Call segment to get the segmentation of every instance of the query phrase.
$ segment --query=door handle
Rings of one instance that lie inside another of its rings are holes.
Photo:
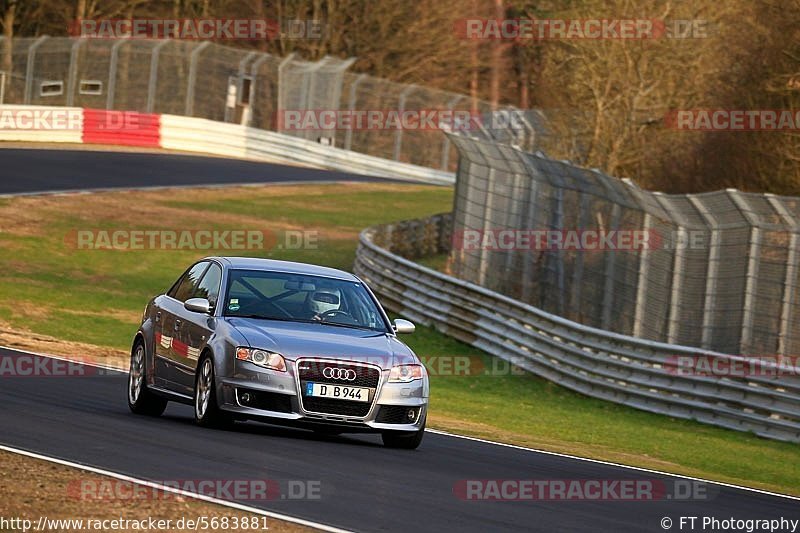
[[[174,326],[174,330],[177,331],[179,330],[181,325],[181,321],[180,320],[176,320]]]

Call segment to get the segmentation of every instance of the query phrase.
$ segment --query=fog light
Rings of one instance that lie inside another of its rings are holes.
[[[416,410],[414,409],[409,409],[407,412],[407,417],[410,422],[412,422],[415,420],[416,416]]]
[[[241,395],[241,399],[242,403],[247,404],[249,404],[251,400],[251,395],[248,393],[244,393]]]

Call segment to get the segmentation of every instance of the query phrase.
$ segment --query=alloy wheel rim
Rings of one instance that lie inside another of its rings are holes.
[[[143,354],[143,350],[141,346],[138,346],[131,360],[131,366],[129,374],[129,399],[132,404],[136,403],[140,397],[143,383],[143,362],[144,358]]]
[[[206,359],[203,364],[200,375],[198,380],[196,400],[196,413],[198,418],[203,418],[205,415],[209,405],[211,388],[212,372],[212,367],[210,359]]]

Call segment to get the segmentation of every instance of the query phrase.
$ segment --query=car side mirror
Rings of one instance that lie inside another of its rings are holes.
[[[407,320],[403,319],[394,319],[394,331],[398,334],[409,334],[414,333],[415,329],[415,325],[411,322]]]
[[[188,311],[204,314],[210,314],[212,310],[212,305],[207,299],[203,298],[191,298],[185,301],[184,306]]]

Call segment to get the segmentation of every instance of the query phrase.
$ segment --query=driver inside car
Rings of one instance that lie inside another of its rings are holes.
[[[336,315],[336,311],[340,311],[341,299],[341,295],[339,289],[321,289],[312,293],[309,300],[309,306],[313,314],[313,319],[321,321]]]

